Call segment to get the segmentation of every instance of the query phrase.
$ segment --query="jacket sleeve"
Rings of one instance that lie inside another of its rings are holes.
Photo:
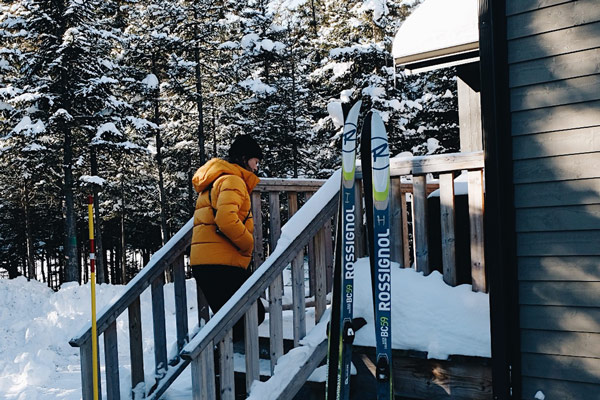
[[[245,198],[248,196],[246,186],[244,182],[241,178],[234,176],[230,176],[222,180],[216,202],[216,209],[215,222],[221,231],[232,243],[238,247],[243,255],[250,256],[253,250],[253,236],[240,219],[239,213]]]

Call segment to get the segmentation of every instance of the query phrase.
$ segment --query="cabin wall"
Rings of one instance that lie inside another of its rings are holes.
[[[514,194],[519,296],[522,384],[522,399],[533,399],[537,391],[542,391],[548,399],[600,399],[600,385],[600,3],[596,0],[506,0],[506,12]]]

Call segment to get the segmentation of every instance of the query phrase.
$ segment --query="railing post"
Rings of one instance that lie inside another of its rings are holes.
[[[118,347],[116,325],[116,320],[104,331],[105,362],[106,374],[107,400],[120,400],[119,368],[118,361]]]
[[[131,380],[132,388],[135,389],[139,384],[144,382],[144,368],[143,359],[142,336],[141,314],[140,301],[138,296],[128,307],[129,332],[131,371]]]
[[[177,345],[178,353],[183,348],[188,339],[188,321],[187,308],[186,285],[184,265],[184,257],[182,253],[177,259],[173,265],[174,289],[175,303],[176,321]]]
[[[298,346],[300,340],[306,335],[305,306],[304,264],[304,249],[302,249],[291,263],[292,283],[292,294],[294,343],[294,347]],[[288,198],[289,216],[290,218],[298,211],[298,198],[296,192],[288,192]]]
[[[220,387],[220,400],[235,400],[234,363],[233,357],[234,357],[232,337],[233,337],[231,329],[229,330],[223,339],[219,342],[219,349]]]
[[[252,384],[255,380],[259,380],[260,375],[259,364],[259,353],[258,330],[258,317],[257,313],[258,311],[256,302],[255,301],[245,314],[245,333],[244,337],[245,343],[246,367],[246,392],[249,392]]]
[[[253,266],[255,271],[264,261],[265,257],[263,243],[262,217],[261,204],[261,193],[257,191],[253,191],[251,197],[252,195],[252,212],[254,223],[254,254],[253,252],[254,265]]]
[[[403,260],[403,264],[404,268],[409,268],[411,265],[410,248],[409,244],[408,225],[408,210],[406,198],[406,193],[401,189],[400,199],[400,203],[402,219],[402,243],[403,255],[402,253]]]
[[[440,174],[440,213],[441,229],[442,251],[442,257],[443,275],[445,283],[451,286],[457,286],[456,256],[455,245],[456,241],[455,236],[455,207],[454,184],[454,172]]]
[[[391,242],[391,257],[392,261],[398,262],[401,268],[405,268],[402,245],[404,240],[397,240],[399,239],[403,239],[402,234],[402,210],[400,202],[402,195],[400,177],[395,177],[391,179],[391,192],[390,215],[390,224],[391,232],[396,235],[396,239]]]
[[[324,252],[325,250],[323,237],[325,233],[323,228],[321,228],[313,239],[315,252],[315,323],[319,322],[326,308],[326,273],[325,256]]]
[[[415,253],[415,262],[417,271],[422,272],[426,275],[430,274],[429,258],[428,253],[427,216],[427,211],[426,175],[414,175],[413,180],[413,233]]]
[[[192,395],[194,400],[216,400],[215,389],[214,358],[214,345],[211,341],[196,359],[192,360]]]
[[[471,262],[472,290],[479,292],[487,292],[487,285],[485,269],[484,238],[484,226],[483,221],[484,207],[483,170],[477,170],[475,171],[468,171],[468,194],[470,227]]]
[[[269,314],[270,336],[270,348],[271,370],[273,371],[277,361],[283,354],[283,332],[282,309],[282,302],[283,284],[282,275],[278,274],[269,287]],[[281,234],[281,220],[279,196],[279,192],[269,192],[269,198],[270,232],[270,253],[273,252]]]
[[[160,274],[152,283],[151,287],[152,299],[153,328],[154,338],[155,372],[157,379],[163,378],[166,373],[167,367],[166,332],[165,321],[164,290],[164,274]]]
[[[81,369],[82,391],[82,396],[83,400],[94,400],[93,387],[93,370],[92,365],[93,361],[92,352],[92,344],[90,339],[80,346],[80,361]]]

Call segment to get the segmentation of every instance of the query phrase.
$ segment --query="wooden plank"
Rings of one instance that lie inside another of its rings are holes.
[[[526,159],[587,153],[594,152],[600,152],[600,126],[586,128],[546,133],[521,136],[515,136],[513,139],[513,159]]]
[[[600,22],[594,23],[567,28],[542,34],[508,41],[508,60],[509,64],[575,52],[594,48],[598,47],[598,42],[597,33],[600,26]]]
[[[600,230],[600,204],[591,204],[593,205],[569,206],[537,208],[516,209],[516,228],[517,232],[537,232],[560,231],[593,230]]]
[[[393,363],[392,370],[394,375],[393,382],[395,398],[402,399],[419,399],[436,400],[440,399],[481,400],[492,400],[492,373],[489,359],[474,357],[452,357],[448,360],[427,359],[426,355],[419,357],[405,351],[394,350],[392,355]],[[354,345],[353,350],[354,354],[353,362],[356,366],[358,374],[355,378],[364,392],[369,393],[369,387],[375,387],[375,358],[374,349]],[[367,394],[356,398],[370,398]]]
[[[573,104],[574,103],[594,101],[600,99],[600,74],[596,75],[592,75],[521,87],[512,89],[510,96],[510,107],[511,111],[520,111],[540,108]]]
[[[207,300],[199,285],[196,283],[196,298],[198,314],[198,326],[202,327],[207,323],[210,317],[209,312],[209,305]]]
[[[588,257],[522,257],[518,260],[519,268],[519,279],[533,281],[600,281],[600,257],[596,256],[590,256]]]
[[[299,192],[316,191],[327,181],[324,179],[297,179],[287,178],[283,179],[279,178],[261,178],[261,179],[255,190],[263,192],[271,191],[280,192],[290,191]]]
[[[519,304],[534,305],[576,306],[581,307],[597,307],[600,302],[600,281],[590,282],[547,282],[541,281],[537,282],[521,281],[519,284]]]
[[[600,125],[600,101],[592,101],[592,102],[572,104],[538,109],[515,112],[511,113],[511,134],[514,136],[537,133],[597,126]]]
[[[315,324],[319,322],[326,308],[326,296],[327,292],[326,287],[327,279],[326,275],[325,254],[324,255],[325,250],[323,243],[324,230],[320,229],[314,238],[315,248]]]
[[[244,340],[245,344],[246,376],[246,391],[250,391],[249,390],[255,380],[259,380],[260,375],[259,364],[258,324],[257,304],[255,300],[245,314],[244,318],[245,324],[245,329]]]
[[[298,254],[291,264],[292,286],[292,300],[294,347],[298,346],[300,341],[306,334],[305,294],[304,273],[304,248]],[[293,192],[288,193],[289,214],[290,218],[298,211],[298,202],[297,193]]]
[[[178,352],[182,350],[185,344],[188,340],[188,324],[187,303],[185,269],[183,254],[173,265],[174,285],[175,306],[176,322],[177,344],[177,348]]]
[[[400,198],[400,202],[402,218],[402,237],[403,259],[403,263],[405,269],[411,267],[410,256],[410,251],[408,229],[408,210],[406,198],[406,194],[402,194]]]
[[[120,400],[119,368],[118,361],[118,346],[117,337],[116,322],[114,322],[104,331],[104,344],[105,360],[106,380],[107,400]]]
[[[264,262],[265,258],[263,243],[262,217],[261,204],[261,196],[260,192],[254,191],[252,193],[252,212],[254,223],[254,251],[253,255],[254,263],[254,271]]]
[[[216,396],[214,362],[214,353],[212,341],[209,346],[200,353],[198,357],[192,360],[192,367],[191,371],[192,375],[192,394],[194,400],[216,400]]]
[[[440,207],[441,227],[442,249],[442,256],[443,274],[444,282],[451,286],[457,286],[456,255],[455,245],[456,241],[454,229],[455,229],[455,220],[454,177],[454,173],[443,173],[439,175],[440,185]]]
[[[506,2],[506,15],[508,16],[529,11],[535,11],[542,8],[564,3],[568,3],[574,0],[511,0]]]
[[[600,308],[564,306],[550,306],[522,305],[520,308],[520,328],[525,329],[548,330],[557,331],[580,332],[600,333]]]
[[[332,291],[333,285],[333,269],[334,259],[332,227],[331,220],[330,220],[325,223],[323,228],[325,233],[323,238],[324,242],[326,267],[326,290],[328,293]],[[364,250],[364,240],[361,240],[362,245],[361,246]],[[364,226],[361,226],[361,228],[364,233]]]
[[[270,356],[271,372],[273,373],[276,364],[278,360],[283,354],[283,326],[282,303],[283,284],[282,275],[280,273],[272,282],[269,287],[269,306],[270,346]]]
[[[580,0],[570,3],[564,3],[550,7],[539,9],[534,12],[524,13],[507,18],[507,39],[512,39],[545,33],[558,30],[600,21],[600,9],[596,0]]]
[[[405,267],[402,243],[403,245],[402,228],[403,224],[402,217],[402,210],[400,198],[405,195],[401,192],[400,181],[400,177],[391,179],[391,187],[390,218],[390,228],[394,238],[391,244],[391,260],[398,263],[403,268]]]
[[[573,78],[600,73],[600,48],[592,49],[545,58],[533,60],[521,63],[515,64],[509,66],[509,84],[511,88]]]
[[[234,364],[233,339],[232,331],[229,331],[219,343],[219,351],[220,357],[219,361],[220,371],[220,394],[219,398],[222,400],[235,400]]]
[[[582,357],[591,357],[600,358],[600,334],[592,333],[529,330],[523,329],[521,332],[521,346],[522,352]]]
[[[594,178],[590,179],[553,182],[532,183],[515,185],[515,208],[529,207],[562,206],[584,204],[596,204],[600,195],[600,178]]]
[[[272,253],[275,248],[281,234],[281,220],[280,209],[279,192],[269,192],[269,208],[270,244],[269,253]]]
[[[314,297],[316,293],[316,263],[315,244],[314,239],[310,239],[308,243],[308,257],[309,279],[309,296]],[[306,200],[308,201],[312,195],[312,193],[307,193]]]
[[[427,221],[427,202],[425,189],[426,181],[426,176],[423,175],[419,176],[413,176],[413,238],[414,242],[416,270],[427,275],[431,272],[428,259],[428,244]]]
[[[134,388],[140,383],[144,382],[144,371],[143,358],[141,314],[140,301],[139,297],[132,302],[128,308],[129,334],[131,370],[131,387]]]
[[[514,162],[514,175],[513,180],[515,184],[581,179],[596,178],[600,177],[600,153],[590,153],[588,154],[582,154],[565,156],[561,156],[529,160],[518,160]]]
[[[312,354],[306,360],[300,368],[299,372],[284,383],[284,386],[277,399],[282,400],[293,399],[296,394],[306,382],[308,378],[326,356],[327,354],[327,339],[315,347]]]
[[[87,342],[80,346],[80,362],[81,372],[82,392],[82,396],[83,400],[94,400],[93,374],[93,370],[92,365],[93,361],[92,354],[92,345],[91,340]]]
[[[458,106],[460,145],[460,152],[469,152],[483,150],[481,119],[481,108],[480,93],[472,89],[466,82],[461,79],[460,67],[457,78]]]
[[[517,256],[600,256],[600,246],[597,245],[600,243],[600,231],[571,231],[567,232],[549,232],[517,233]]]
[[[548,355],[527,353],[522,353],[522,372],[524,376],[533,377],[573,381],[600,384],[600,358],[569,357],[569,356]]]
[[[591,393],[597,393],[598,389],[598,385],[586,383],[582,383],[570,381],[524,377],[522,379],[522,399],[534,399],[537,392],[542,390],[546,399],[576,400],[589,399],[597,400],[599,397],[591,398],[589,397]]]
[[[164,292],[164,275],[160,274],[153,282],[151,287],[152,299],[153,331],[154,343],[155,369],[155,376],[159,379],[163,377],[166,373],[167,367],[167,353],[166,336],[165,315]]]
[[[487,292],[487,282],[485,266],[484,223],[484,201],[483,170],[478,171],[468,171],[468,193],[469,209],[470,243],[471,267],[472,286],[474,291],[479,292]]]
[[[449,172],[459,170],[464,170],[479,169],[484,167],[484,157],[482,151],[467,153],[457,153],[409,157],[397,157],[390,159],[390,176],[413,175],[424,175],[430,173],[434,173]],[[357,169],[357,177],[361,177],[362,173],[359,166]]]

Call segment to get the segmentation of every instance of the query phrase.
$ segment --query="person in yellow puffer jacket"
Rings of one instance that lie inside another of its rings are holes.
[[[194,212],[194,223],[191,247],[190,261],[197,286],[202,290],[212,311],[216,313],[244,282],[250,275],[249,267],[254,246],[253,232],[254,226],[251,211],[251,201],[250,194],[260,180],[256,175],[259,161],[263,158],[262,149],[250,135],[241,135],[236,138],[229,149],[227,160],[216,158],[210,160],[197,170],[192,180],[195,190],[199,193]],[[243,319],[234,326],[234,342],[243,339]],[[264,320],[265,312],[263,303],[258,299],[259,325]]]

